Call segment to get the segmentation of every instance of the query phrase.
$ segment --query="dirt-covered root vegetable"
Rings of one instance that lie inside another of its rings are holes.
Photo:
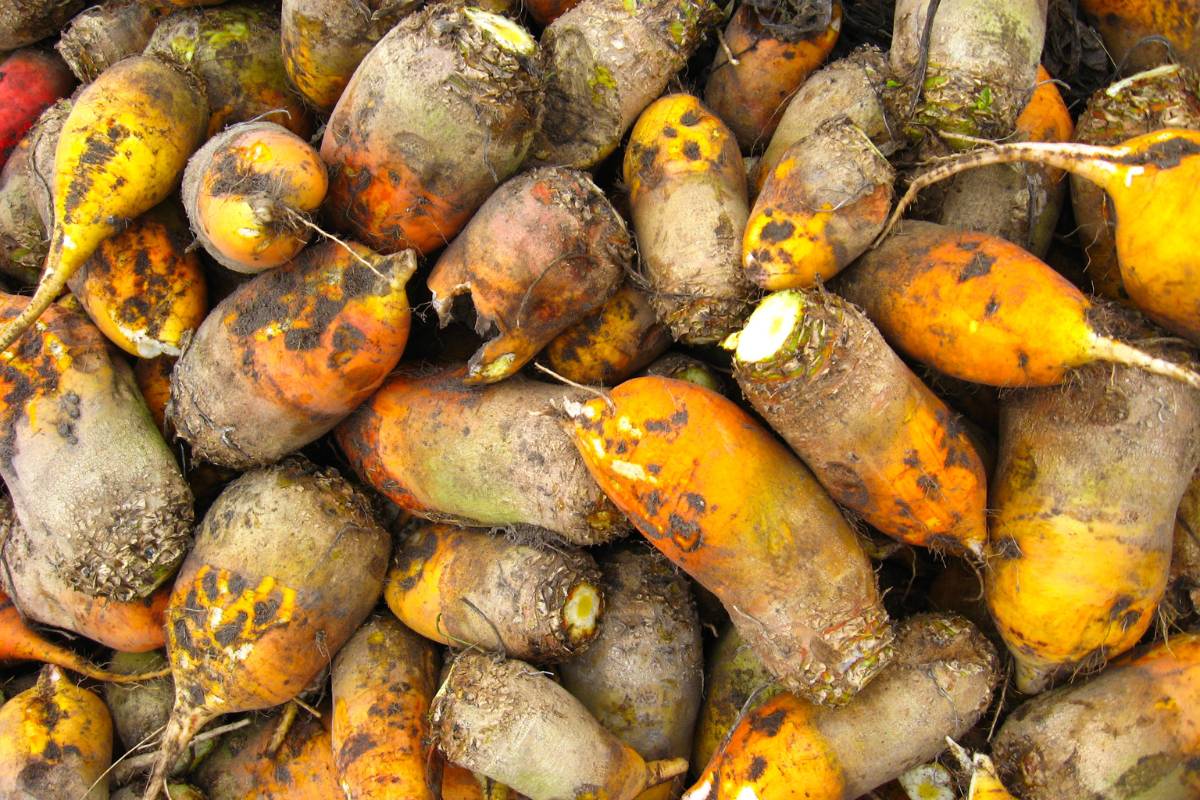
[[[407,527],[398,545],[384,595],[390,608],[401,621],[426,638],[456,647],[472,646],[539,663],[562,661],[587,648],[597,635],[604,606],[604,595],[595,561],[586,553],[559,546],[547,546],[536,541],[524,544],[479,530],[415,521]]]
[[[316,150],[303,139],[274,122],[252,121],[231,126],[209,140],[190,160],[184,174],[182,193],[184,206],[197,238],[211,256],[224,266],[237,272],[254,273],[281,265],[296,256],[312,236],[313,227],[308,220],[324,200],[328,185],[327,171]]]
[[[104,699],[111,713],[117,742],[127,751],[145,742],[153,742],[169,718],[174,695],[169,665],[162,651],[155,650],[144,653],[114,653],[111,667],[114,672],[126,673],[166,671],[158,677],[132,686],[109,684],[104,687]]]
[[[1046,257],[1061,210],[1067,187],[1062,171],[1051,167],[1033,164],[996,166],[961,174],[950,184],[935,220],[951,227],[996,235],[1021,246],[1040,258]],[[1039,65],[1037,88],[1015,122],[1015,140],[1063,142],[1071,140],[1073,123],[1068,109],[1053,79]]]
[[[1078,7],[1084,18],[1096,27],[1102,38],[1109,56],[1126,74],[1168,63],[1178,62],[1194,69],[1200,68],[1200,3],[1192,0],[1080,0]]]
[[[0,172],[0,270],[24,286],[36,285],[47,255],[49,222],[52,216],[52,198],[48,183],[42,178],[53,174],[54,154],[62,124],[70,110],[70,101],[59,101],[45,110],[11,155]]]
[[[548,344],[539,357],[554,373],[576,383],[611,386],[630,377],[663,354],[673,341],[666,326],[659,322],[648,295],[627,280],[605,303],[599,310],[563,331]]]
[[[729,388],[727,379],[709,364],[680,352],[671,352],[656,360],[646,368],[642,374],[649,376],[659,376],[689,382],[718,393],[726,394]]]
[[[1096,145],[1117,145],[1133,136],[1149,133],[1164,127],[1200,129],[1200,79],[1193,69],[1177,65],[1166,65],[1133,75],[1096,92],[1080,114],[1075,128],[1074,141]],[[1086,272],[1097,292],[1113,299],[1125,298],[1114,234],[1116,220],[1111,201],[1102,187],[1083,176],[1070,175],[1070,186],[1073,208],[1078,229],[1077,236],[1085,251],[1087,260]]]
[[[0,0],[0,51],[8,51],[28,45],[55,34],[79,11],[86,6],[85,0]]]
[[[411,800],[435,800],[428,747],[429,733],[428,711],[437,687],[440,657],[436,647],[384,612],[365,623],[338,654],[332,669],[332,747],[338,783],[347,800],[385,800],[391,797]]]
[[[741,245],[742,264],[748,280],[767,290],[811,287],[832,277],[858,257],[882,230],[892,206],[894,173],[886,158],[860,128],[843,120],[835,120],[787,149],[766,178],[749,217]]]
[[[535,163],[590,169],[612,153],[641,112],[662,93],[668,82],[681,68],[722,15],[714,0],[645,0],[636,3],[623,0],[583,0],[546,27],[541,40],[546,81],[543,121],[530,152]]]
[[[758,191],[789,148],[811,135],[831,120],[843,118],[863,132],[885,156],[899,148],[899,131],[884,96],[890,74],[885,55],[876,48],[865,46],[857,49],[845,58],[833,62],[813,74],[802,84],[781,115],[779,123],[755,169],[755,186]]]
[[[1157,324],[1200,344],[1200,262],[1193,258],[1200,241],[1193,226],[1177,224],[1200,214],[1200,194],[1193,190],[1200,178],[1200,131],[1169,128],[1134,137],[1117,146],[1107,147],[1071,143],[1015,142],[966,153],[928,170],[913,181],[893,213],[892,221],[898,220],[916,194],[927,186],[974,167],[1026,161],[1055,167],[1091,181],[1106,190],[1116,221],[1113,233],[1122,281],[1131,301]]]
[[[327,115],[332,110],[358,65],[374,45],[405,15],[421,7],[421,0],[374,0],[365,4],[354,0],[282,0],[281,37],[284,66],[291,83],[310,105]]]
[[[190,777],[208,800],[329,800],[345,797],[336,777],[328,708],[323,710],[321,719],[317,719],[304,710],[288,730],[278,749],[271,753],[270,746],[280,720],[277,715],[268,716],[247,727],[224,735],[216,746]]]
[[[1006,718],[993,741],[993,756],[1003,780],[1023,800],[1053,800],[1070,797],[1099,797],[1123,800],[1151,797],[1162,800],[1183,800],[1196,797],[1200,784],[1195,762],[1200,755],[1200,742],[1196,735],[1200,705],[1200,634],[1172,634],[1168,640],[1121,661],[1091,680],[1049,692],[1026,702]]]
[[[1070,369],[1100,361],[1134,366],[1200,387],[1197,373],[1103,334],[1093,322],[1094,306],[1077,288],[1043,262],[1016,245],[989,234],[966,232],[931,223],[905,221],[890,238],[866,254],[831,285],[835,291],[862,308],[894,348],[948,375],[973,382],[1002,387],[1052,386],[1062,382]]]
[[[110,355],[104,337],[85,317],[57,306],[48,310],[42,321],[0,367],[0,389],[5,395],[0,414],[4,435],[0,440],[0,472],[11,494],[16,515],[25,531],[23,548],[9,541],[5,549],[10,594],[31,617],[50,624],[61,624],[40,614],[40,596],[53,606],[64,584],[79,592],[124,601],[148,596],[169,578],[183,558],[191,537],[192,497],[173,456],[148,413],[126,362]],[[27,302],[25,298],[0,294],[0,319],[11,320]]]
[[[939,133],[961,134],[992,139],[1004,138],[1012,133],[1015,121],[1033,92],[1046,29],[1047,0],[1013,0],[1001,4],[986,0],[959,0],[931,6],[928,0],[897,0],[889,62],[902,96],[919,91],[907,128],[917,136],[924,128]],[[931,8],[935,10],[932,24],[926,21]]]
[[[907,543],[981,556],[987,539],[985,469],[959,417],[904,364],[862,312],[836,295],[792,290],[771,295],[754,311],[745,327],[726,344],[734,349],[735,377],[751,404],[797,453],[835,500],[857,513],[882,532]]]
[[[121,231],[126,221],[135,218],[161,202],[174,189],[187,160],[202,138],[207,107],[201,87],[192,76],[163,60],[149,56],[132,56],[109,68],[77,96],[62,127],[56,150],[53,175],[47,179],[53,198],[53,221],[45,272],[34,296],[22,313],[0,330],[0,351],[6,350],[46,310],[82,265],[90,258],[102,241]]]
[[[46,108],[71,92],[75,83],[63,60],[53,53],[32,48],[17,51],[0,61],[0,166],[3,166],[18,143]]]
[[[407,340],[411,315],[404,286],[416,267],[412,251],[381,257],[361,246],[325,241],[308,248],[289,264],[261,274],[238,288],[209,314],[173,370],[167,417],[180,437],[189,442],[195,455],[218,465],[237,468],[268,464],[324,435],[374,392],[399,361]]]
[[[845,707],[831,709],[814,706],[788,693],[781,693],[743,715],[695,785],[684,795],[684,800],[748,797],[770,800],[803,797],[815,800],[852,800],[893,779],[911,767],[931,760],[944,749],[946,736],[956,737],[970,730],[988,706],[1001,673],[994,648],[968,621],[951,615],[924,614],[906,620],[898,627],[895,659]]]
[[[584,392],[516,377],[479,389],[464,385],[465,368],[452,368],[430,374],[401,370],[336,430],[338,443],[358,476],[401,507],[426,519],[478,526],[532,525],[553,531],[574,544],[591,545],[616,538],[628,532],[628,524],[592,479],[556,417],[555,405],[568,398],[579,400]]]
[[[687,764],[682,758],[647,762],[633,749],[604,728],[577,699],[535,667],[521,661],[468,651],[456,658],[432,705],[431,717],[434,738],[443,754],[451,761],[499,781],[532,800],[552,800],[556,798],[603,797],[612,800],[632,800],[644,790],[686,772]]]
[[[1200,476],[1194,476],[1185,491],[1176,514],[1170,581],[1179,591],[1187,593],[1194,611],[1200,612]]]
[[[146,681],[161,677],[166,672],[152,669],[138,674],[126,674],[101,668],[87,660],[74,651],[50,641],[28,626],[22,618],[20,612],[9,597],[0,590],[0,663],[12,661],[38,661],[59,666],[95,680],[117,683],[128,683]]]
[[[616,292],[632,260],[632,241],[623,220],[603,193],[584,172],[561,168],[532,169],[506,182],[490,196],[463,231],[440,256],[427,282],[435,309],[443,326],[453,318],[454,298],[469,292],[476,314],[475,330],[481,335],[497,332],[468,361],[467,383],[495,383],[515,373],[558,334],[598,309]]]
[[[609,732],[634,749],[645,761],[690,757],[703,684],[703,660],[699,619],[688,581],[660,554],[641,543],[618,547],[598,558],[603,574],[606,608],[599,634],[586,651],[561,665],[562,683]],[[642,800],[669,800],[683,790],[683,774],[674,781],[662,784],[639,795]]]
[[[313,121],[301,98],[292,90],[285,73],[280,41],[280,19],[277,11],[265,4],[250,2],[233,2],[217,8],[177,11],[158,24],[144,52],[173,60],[191,70],[203,83],[208,101],[207,138],[215,135],[228,125],[260,118],[274,122],[306,139],[313,132]]]
[[[783,690],[752,649],[742,638],[735,626],[728,625],[718,638],[710,651],[704,679],[704,699],[700,709],[694,736],[691,763],[692,777],[698,777],[744,712],[749,712]]]
[[[880,600],[872,567],[848,522],[808,470],[784,445],[732,401],[692,383],[647,376],[622,383],[609,395],[583,403],[565,402],[579,453],[602,489],[655,547],[721,600],[741,634],[787,688],[823,704],[843,704],[868,683],[891,658],[892,629]]]
[[[719,48],[704,89],[704,102],[732,129],[742,150],[748,152],[764,147],[776,129],[786,104],[808,76],[822,65],[837,41],[841,27],[841,3],[833,2],[830,22],[823,29],[807,31],[789,23],[786,9],[781,6],[773,13],[750,4],[742,4],[733,15],[724,31],[725,47]]]
[[[538,95],[541,82],[537,64],[538,44],[529,32],[509,19],[468,6],[437,3],[404,18],[383,37],[362,60],[330,116],[319,152],[331,171],[328,216],[334,226],[384,253],[411,247],[425,254],[448,243],[501,182],[513,174],[526,158],[539,118]]]
[[[143,52],[162,15],[162,10],[136,0],[109,0],[79,13],[62,32],[56,48],[77,79],[85,83],[92,81],[108,67],[127,57]]]
[[[744,281],[740,267],[740,240],[749,214],[745,170],[737,144],[729,128],[690,94],[670,94],[652,103],[637,119],[624,155],[623,176],[629,188],[633,223],[638,242],[642,276],[655,310],[677,340],[694,345],[714,343],[737,328],[748,312],[751,287]]]
[[[1168,579],[1176,511],[1200,458],[1200,394],[1187,386],[1131,368],[1096,365],[1077,372],[1065,386],[1010,394],[1002,401],[1000,458],[989,496],[993,514],[985,584],[990,611],[1017,664],[1016,685],[1023,693],[1037,693],[1059,678],[1102,667],[1106,660],[1132,648],[1151,624]],[[1186,350],[1161,351],[1165,357],[1186,357]]]
[[[112,758],[112,724],[108,710],[98,696],[73,684],[57,666],[43,668],[35,686],[16,696],[0,707],[0,796],[14,800],[37,800],[55,798],[78,800],[108,800],[108,782],[106,772]]]
[[[272,467],[250,471],[228,486],[213,504],[198,529],[195,544],[179,572],[167,611],[168,649],[176,691],[175,706],[164,734],[144,800],[157,798],[167,769],[203,724],[223,713],[268,708],[288,701],[304,690],[367,617],[382,593],[391,538],[373,519],[368,500],[333,470],[317,468],[302,457],[291,457]]]
[[[154,358],[161,355],[179,356],[208,312],[206,282],[199,257],[189,249],[192,239],[182,215],[167,201],[139,217],[124,230],[102,242],[93,255],[68,282],[68,286],[101,332],[124,351],[142,358]]]

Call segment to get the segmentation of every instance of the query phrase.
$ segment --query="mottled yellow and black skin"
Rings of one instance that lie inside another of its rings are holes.
[[[1016,659],[1016,686],[1032,694],[1075,674],[1101,668],[1110,659],[1134,646],[1153,621],[1168,578],[1176,511],[1200,457],[1200,395],[1188,386],[1132,368],[1105,366],[1082,367],[1065,386],[1014,393],[1002,399],[1000,457],[988,500],[993,509],[985,585],[989,607],[1004,641]]]
[[[217,8],[177,11],[158,24],[146,47],[146,53],[174,60],[193,72],[203,81],[211,115],[207,122],[207,139],[229,125],[261,117],[283,126],[306,140],[313,132],[313,119],[303,102],[288,82],[280,44],[280,19],[276,11],[268,6],[249,2],[233,2]]]
[[[1193,0],[1080,0],[1078,7],[1083,16],[1100,34],[1109,55],[1126,75],[1163,64],[1180,63],[1193,69],[1200,68],[1200,4]]]
[[[548,344],[539,357],[556,374],[578,383],[611,386],[629,377],[646,366],[669,348],[672,342],[668,329],[659,322],[647,293],[627,281],[597,312],[566,329]]]
[[[1200,796],[1200,634],[1173,632],[1167,639],[1112,664],[1099,676],[1048,692],[1024,703],[1007,717],[994,738],[992,750],[1000,776],[1021,800],[1099,797],[1126,800],[1149,798],[1188,800]]]
[[[178,209],[168,201],[134,220],[126,229],[104,242],[67,284],[99,329],[122,350],[139,357],[179,356],[208,312],[206,282],[199,257],[189,250],[192,236]]]
[[[690,94],[672,94],[655,101],[642,113],[632,131],[624,160],[624,179],[629,188],[633,222],[639,246],[642,273],[657,314],[670,329],[674,338],[689,344],[708,344],[719,340],[736,329],[750,309],[751,288],[740,273],[741,239],[749,211],[745,169],[735,137],[726,125]]]
[[[73,798],[79,800],[108,800],[107,770],[112,756],[112,722],[107,708],[98,696],[73,684],[59,668],[50,666],[43,669],[35,686],[16,696],[0,707],[0,795],[11,800],[39,800],[43,798]]]
[[[290,700],[306,688],[367,617],[382,593],[391,543],[389,535],[375,522],[367,499],[332,469],[320,469],[301,457],[291,457],[272,467],[250,471],[226,488],[207,513],[197,532],[197,539],[176,580],[167,613],[168,653],[175,682],[176,704],[163,739],[145,800],[156,798],[161,777],[201,726],[221,713],[268,708]]]
[[[324,114],[331,112],[358,65],[370,50],[403,16],[416,10],[422,3],[416,0],[283,0],[281,16],[281,39],[285,70],[291,83],[310,106]]]
[[[748,796],[747,790],[760,800],[848,800],[863,796],[912,767],[933,759],[944,749],[946,736],[957,738],[971,729],[988,707],[1001,673],[994,648],[973,625],[953,615],[924,614],[909,618],[898,626],[895,658],[876,679],[842,708],[822,708],[782,691],[744,714],[683,800],[723,800]]]

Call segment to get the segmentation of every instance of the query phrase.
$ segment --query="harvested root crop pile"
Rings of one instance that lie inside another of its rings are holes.
[[[0,800],[1197,800],[1200,796],[1200,191],[1199,0],[102,0],[0,1]]]

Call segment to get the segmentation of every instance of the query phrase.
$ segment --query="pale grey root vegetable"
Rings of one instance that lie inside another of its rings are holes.
[[[87,4],[83,0],[0,0],[0,52],[18,48],[55,34],[72,16]]]
[[[25,283],[35,284],[44,264],[49,247],[49,231],[52,214],[52,196],[50,188],[59,133],[71,107],[70,100],[61,100],[45,110],[11,155],[0,173],[0,265],[0,271]]]
[[[681,759],[645,762],[634,750],[607,731],[578,700],[536,668],[526,663],[466,650],[453,664],[435,699],[431,711],[434,737],[448,760],[499,781],[533,800],[580,797],[589,794],[614,800],[631,800],[644,790],[684,772],[688,764]]]
[[[534,163],[591,168],[612,152],[643,109],[659,95],[722,15],[713,0],[583,0],[548,26],[542,35],[543,61],[547,79],[542,126],[530,151]]]
[[[631,546],[621,545],[598,558],[603,573],[606,608],[598,636],[583,653],[561,664],[562,684],[609,730],[646,760],[689,757],[701,698],[703,657],[699,621],[687,578],[660,554],[639,542]],[[683,775],[675,780],[674,791],[682,790]],[[669,795],[672,791],[666,785],[658,791]]]
[[[92,81],[103,71],[120,60],[143,52],[163,12],[147,3],[130,0],[110,0],[86,10],[76,16],[62,32],[56,48],[77,78],[84,83]]]

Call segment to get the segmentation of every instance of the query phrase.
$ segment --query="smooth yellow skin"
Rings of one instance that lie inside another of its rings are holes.
[[[41,673],[36,685],[8,701],[0,710],[0,796],[7,798],[24,798],[28,791],[71,791],[71,800],[97,800],[108,797],[107,781],[100,781],[95,789],[82,795],[76,793],[98,781],[112,760],[112,721],[106,705],[96,695],[73,684],[58,667],[47,667]],[[44,773],[30,780],[29,775],[37,771]]]
[[[629,187],[631,202],[636,203],[642,191],[665,180],[676,180],[681,176],[720,170],[726,166],[719,158],[733,136],[727,127],[692,95],[672,94],[655,101],[639,117],[633,129],[623,164],[624,179]]]
[[[44,279],[28,308],[0,334],[0,350],[7,348],[25,328],[45,310],[73,275],[104,240],[119,232],[126,221],[141,215],[166,198],[175,187],[190,155],[199,145],[207,127],[208,106],[195,80],[158,58],[134,55],[108,68],[80,93],[64,124],[57,147],[53,180],[54,220]]]

